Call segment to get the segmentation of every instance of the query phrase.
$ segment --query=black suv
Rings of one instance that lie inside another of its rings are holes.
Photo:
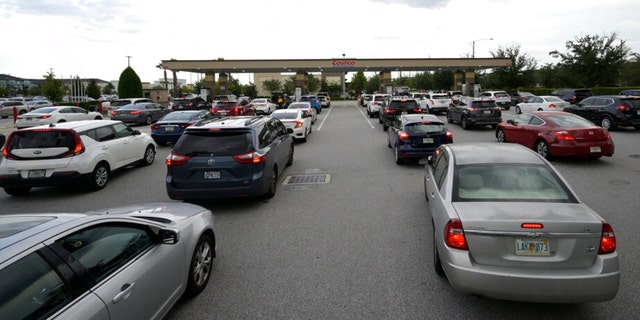
[[[275,196],[278,179],[285,168],[293,163],[294,146],[291,129],[287,129],[280,120],[271,117],[249,116],[236,116],[238,117],[215,119],[188,127],[175,144],[170,155],[166,159],[167,170],[166,185],[168,196],[172,199],[189,200],[262,196],[269,198]]]
[[[174,99],[171,106],[172,110],[210,110],[212,105],[201,97],[196,97],[192,98],[184,98]]]
[[[421,108],[415,99],[411,98],[403,97],[391,97],[391,99],[382,104],[380,108],[379,115],[379,121],[383,126],[383,130],[387,131],[388,129],[399,116],[403,114],[414,114],[423,113]]]
[[[576,104],[584,99],[593,95],[591,89],[587,88],[567,88],[563,89],[554,90],[551,95],[557,96],[568,102],[572,104]]]
[[[576,114],[583,117],[600,126],[608,130],[614,130],[619,126],[633,126],[635,129],[640,130],[640,97],[633,96],[610,95],[612,96],[593,96],[585,99],[576,105],[572,105],[564,108],[564,111]]]
[[[490,125],[493,129],[502,121],[501,114],[501,109],[493,99],[468,97],[469,96],[464,96],[450,107],[447,112],[447,119],[448,123],[452,123],[457,122],[461,124],[462,128],[466,130],[473,126]]]

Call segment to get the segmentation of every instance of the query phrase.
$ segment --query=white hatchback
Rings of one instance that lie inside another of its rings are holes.
[[[113,170],[122,169],[132,164],[151,165],[154,161],[156,153],[156,145],[149,135],[133,129],[120,121],[110,120],[87,120],[54,124],[13,131],[9,136],[2,151],[4,157],[0,163],[0,185],[9,195],[25,195],[34,187],[60,185],[80,182],[88,185],[91,190],[104,189]],[[84,190],[81,186],[74,185],[77,190]]]
[[[292,137],[296,140],[306,142],[308,136],[312,130],[312,126],[311,119],[312,115],[306,113],[301,109],[280,109],[273,112],[271,116],[280,120],[284,124],[286,128],[290,128],[293,130]]]

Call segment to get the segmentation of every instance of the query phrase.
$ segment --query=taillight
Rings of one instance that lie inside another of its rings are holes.
[[[628,106],[622,105],[620,105],[616,107],[616,109],[622,111],[626,111],[630,109]]]
[[[552,109],[555,108],[557,107],[553,104],[551,104],[547,107]]]
[[[451,131],[447,131],[445,134],[446,138],[451,139],[453,138],[453,133]]]
[[[457,218],[453,218],[448,221],[445,227],[444,232],[445,244],[450,247],[463,250],[468,250],[468,248],[465,237],[464,232],[461,221]]]
[[[239,163],[244,164],[255,164],[260,163],[266,160],[266,153],[262,154],[257,152],[251,152],[247,153],[233,156],[233,159]]]
[[[614,252],[616,249],[616,240],[615,235],[613,229],[610,224],[603,220],[602,232],[598,254],[606,254]]]
[[[528,229],[541,229],[543,228],[543,224],[539,223],[522,223],[521,226],[521,228]]]
[[[421,113],[422,111],[422,109],[420,108],[414,108],[413,111],[415,113]]]
[[[399,131],[397,134],[398,135],[398,139],[401,140],[408,140],[410,136],[409,135],[408,133],[403,131]]]
[[[150,129],[153,130],[157,130],[160,126],[156,124],[154,124],[150,126]]]
[[[139,110],[134,110],[136,111],[131,111],[130,114],[135,115],[139,114],[142,112]]]
[[[430,102],[431,105],[434,105],[435,104],[434,100],[431,99]]]
[[[387,109],[386,108],[385,113],[391,115],[396,113],[396,110],[394,109]]]
[[[296,125],[295,124],[295,128],[299,128],[303,126],[303,122],[301,121],[294,121]]]
[[[113,112],[112,110],[111,115],[116,115],[117,114],[114,110]]]
[[[569,141],[574,141],[575,139],[573,136],[566,131],[558,131],[554,133],[556,134],[555,135],[558,140]]]
[[[178,154],[176,153],[172,153],[166,158],[165,163],[168,166],[177,166],[182,165],[188,162],[191,158],[187,156]]]
[[[177,125],[181,128],[186,128],[194,124],[191,123],[185,123]]]

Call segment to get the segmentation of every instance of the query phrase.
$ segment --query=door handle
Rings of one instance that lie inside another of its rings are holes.
[[[112,301],[114,304],[124,299],[127,299],[130,295],[135,284],[135,282],[131,283],[128,283],[124,284],[121,288],[121,292],[116,295],[113,299]]]

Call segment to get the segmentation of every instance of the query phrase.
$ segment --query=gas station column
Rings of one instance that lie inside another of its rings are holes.
[[[215,96],[215,73],[213,72],[206,72],[203,81],[203,86],[204,88],[209,90],[210,94],[210,98],[211,97]]]
[[[475,82],[475,69],[466,69],[465,72],[465,81],[466,87],[463,93],[468,96],[472,96],[473,89],[473,85]]]
[[[300,87],[302,90],[302,94],[307,94],[309,93],[308,89],[307,80],[307,72],[304,70],[298,70],[296,73],[296,87]]]
[[[454,77],[453,90],[462,91],[464,76],[465,76],[464,72],[460,70],[456,70],[454,73]]]
[[[392,79],[391,70],[387,69],[385,69],[380,72],[379,82],[380,80],[379,88],[379,92],[382,93],[388,93],[386,90],[387,86],[391,86],[392,84]]]
[[[227,95],[231,93],[229,85],[229,81],[228,76],[226,73],[221,73],[220,72],[218,81],[220,86],[220,93],[223,94]]]

